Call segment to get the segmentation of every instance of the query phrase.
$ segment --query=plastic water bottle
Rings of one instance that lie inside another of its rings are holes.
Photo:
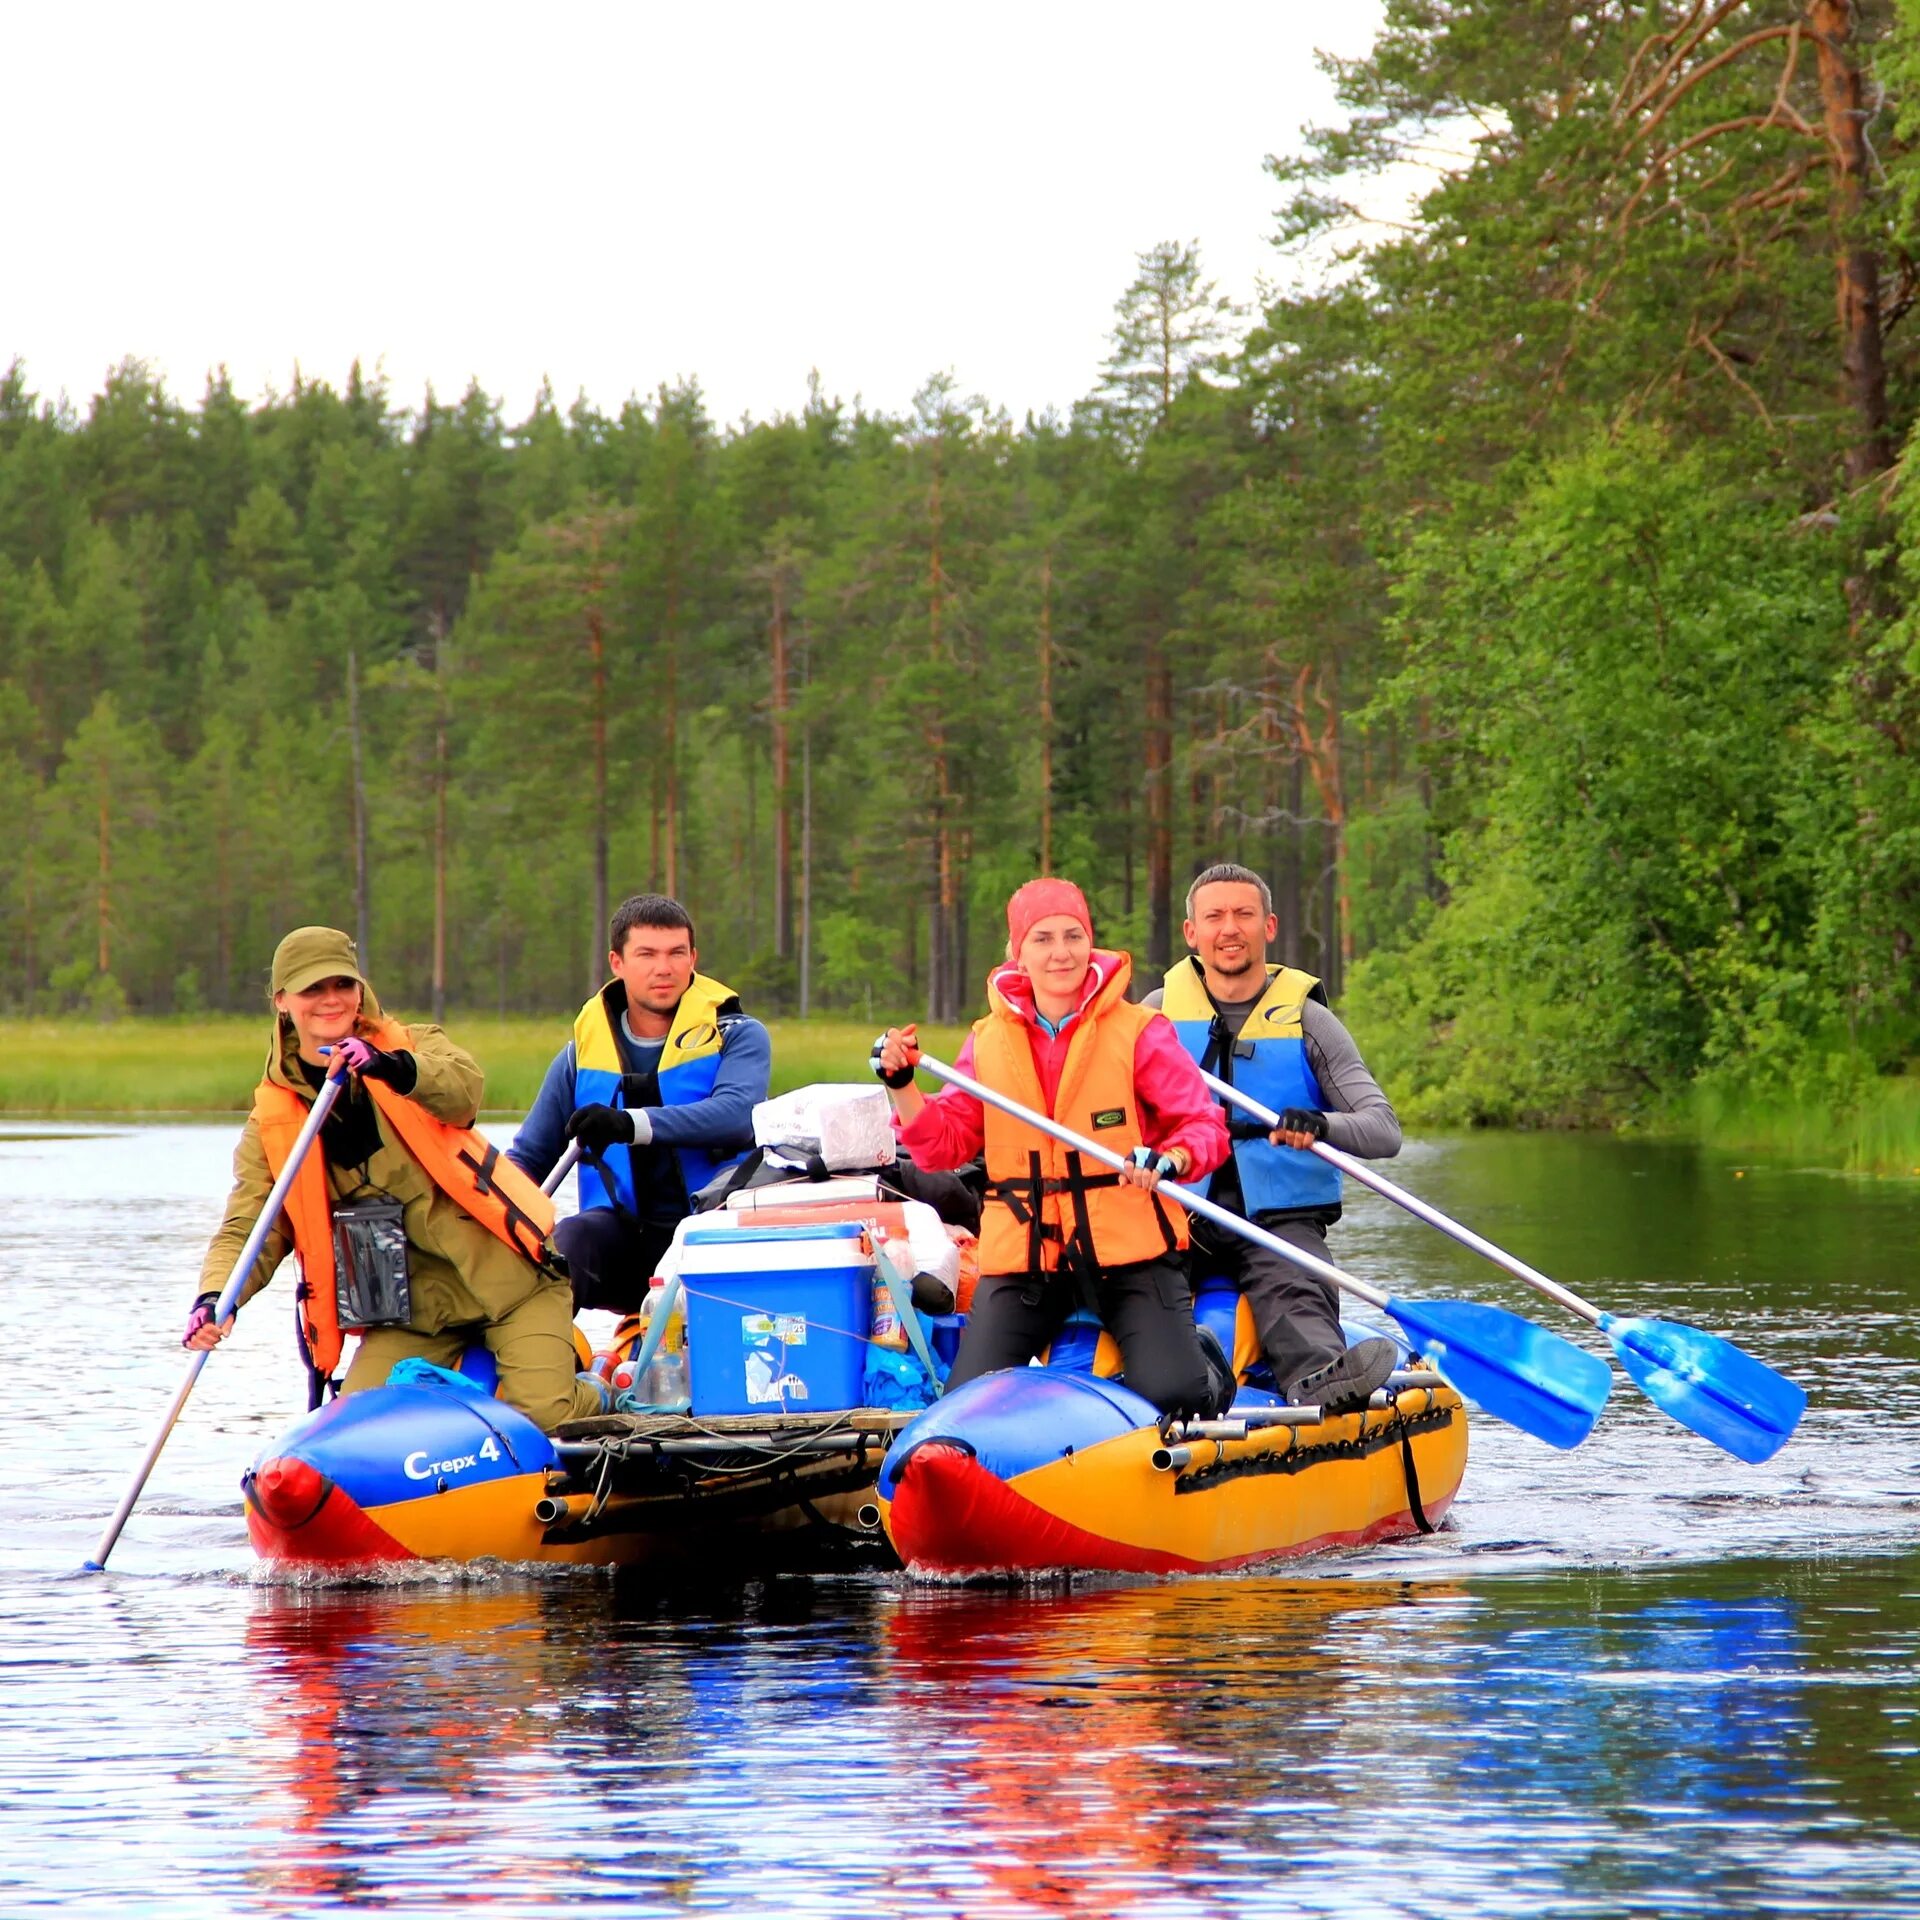
[[[666,1350],[664,1343],[650,1363],[645,1378],[645,1397],[649,1404],[661,1408],[676,1408],[688,1400],[688,1377],[686,1356],[683,1350]]]

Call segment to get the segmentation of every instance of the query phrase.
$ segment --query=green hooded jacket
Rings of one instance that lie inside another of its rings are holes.
[[[375,1110],[381,1146],[364,1168],[327,1166],[328,1188],[337,1202],[384,1192],[402,1203],[409,1247],[413,1330],[424,1334],[498,1321],[546,1286],[567,1293],[571,1316],[571,1290],[511,1249],[440,1190]],[[409,1097],[436,1118],[458,1127],[472,1126],[477,1116],[484,1078],[477,1062],[435,1025],[419,1024],[407,1029],[419,1076]],[[250,1114],[234,1155],[234,1186],[200,1271],[202,1293],[221,1291],[273,1187],[257,1121]],[[298,1065],[298,1048],[291,1022],[278,1015],[266,1075],[310,1105],[316,1095]],[[242,1305],[265,1287],[294,1245],[284,1215],[270,1231],[239,1297]],[[382,1017],[375,994],[367,987],[358,1031],[369,1038]],[[341,1098],[371,1102],[355,1080]],[[310,1151],[324,1152],[324,1134]]]

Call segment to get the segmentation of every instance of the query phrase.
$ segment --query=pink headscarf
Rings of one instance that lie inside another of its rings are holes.
[[[1069,881],[1044,877],[1023,884],[1009,899],[1007,913],[1011,951],[1017,956],[1020,945],[1035,923],[1051,916],[1065,914],[1076,918],[1086,930],[1090,944],[1093,938],[1091,915],[1081,888]]]

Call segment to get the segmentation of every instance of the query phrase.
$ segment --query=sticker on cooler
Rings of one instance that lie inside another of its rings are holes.
[[[741,1316],[742,1341],[745,1352],[745,1380],[747,1399],[754,1404],[781,1404],[789,1400],[806,1400],[809,1394],[804,1378],[788,1369],[788,1349],[806,1344],[807,1322],[803,1315],[775,1315],[755,1312]]]

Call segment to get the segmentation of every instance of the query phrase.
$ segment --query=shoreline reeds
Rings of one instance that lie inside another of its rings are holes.
[[[8,1119],[224,1118],[245,1112],[263,1061],[267,1027],[258,1015],[133,1017],[104,1023],[81,1018],[0,1018],[0,1115]],[[1920,1176],[1920,1074],[1870,1080],[1849,1107],[1827,1106],[1798,1095],[1700,1087],[1646,1132],[1719,1150],[1789,1158],[1866,1174]],[[486,1072],[485,1114],[494,1119],[525,1113],[569,1027],[564,1019],[455,1013],[445,1023],[453,1037],[477,1056]],[[821,1081],[867,1082],[867,1056],[878,1023],[835,1018],[768,1020],[774,1053],[773,1092]],[[925,1029],[928,1046],[952,1059],[965,1029]]]
[[[0,1018],[0,1114],[18,1118],[146,1115],[183,1117],[239,1114],[247,1110],[265,1058],[268,1028],[261,1016],[230,1016],[128,1018],[103,1024],[82,1018]],[[486,1073],[485,1111],[490,1115],[523,1113],[534,1098],[549,1064],[570,1033],[566,1018],[454,1014],[445,1021],[450,1036],[476,1056]],[[767,1021],[773,1041],[773,1093],[822,1080],[870,1084],[867,1058],[877,1026],[860,1020]],[[951,1058],[964,1034],[958,1029],[926,1029],[927,1044]]]
[[[1730,1092],[1714,1087],[1696,1087],[1670,1125],[1656,1129],[1717,1149],[1789,1157],[1862,1174],[1920,1176],[1920,1076],[1912,1073],[1866,1079],[1854,1099],[1843,1105],[1828,1104],[1787,1090]]]

